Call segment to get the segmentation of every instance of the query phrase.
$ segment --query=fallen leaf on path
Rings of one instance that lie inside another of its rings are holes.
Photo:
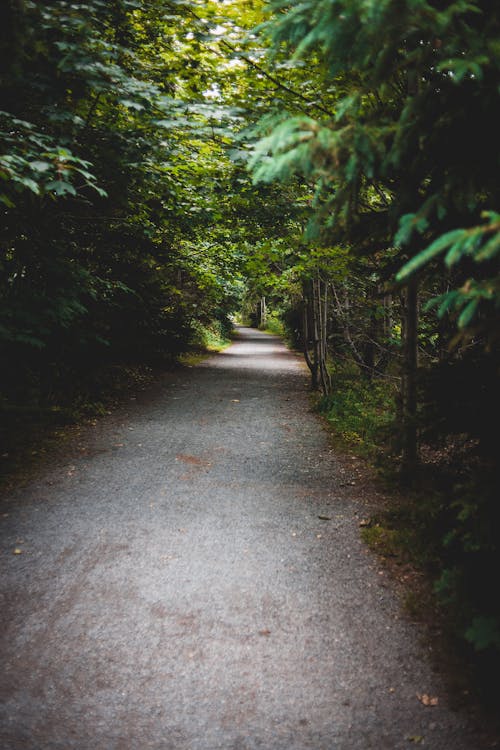
[[[210,462],[199,457],[187,454],[177,454],[175,459],[188,464],[207,467],[211,466],[211,462]]]
[[[241,401],[238,399],[231,399],[231,402],[234,403],[238,403]]]
[[[23,550],[22,550],[19,548],[15,548],[13,552],[14,555],[18,555],[23,554]]]
[[[331,520],[331,517],[323,515],[318,515],[318,518],[321,520],[327,521]]]
[[[424,694],[416,693],[417,697],[420,702],[425,706],[429,707],[438,705],[439,701],[438,697],[427,695],[429,694]]]
[[[264,636],[269,636],[271,633],[272,632],[268,629],[264,629],[259,631],[259,635]]]
[[[412,736],[406,736],[408,737],[406,739],[410,742],[417,744],[421,744],[424,740],[423,736],[418,735],[414,735]]]
[[[359,522],[359,526],[362,527],[367,527],[371,526],[371,519],[363,519]]]

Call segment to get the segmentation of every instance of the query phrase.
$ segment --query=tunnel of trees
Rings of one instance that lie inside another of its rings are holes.
[[[487,662],[500,652],[500,604],[494,574],[499,562],[498,439],[500,188],[500,7],[490,0],[219,0],[90,0],[86,2],[5,0],[0,11],[0,198],[2,221],[0,264],[0,410],[6,447],[13,424],[32,412],[57,413],[95,395],[107,380],[140,365],[162,367],[192,348],[228,335],[236,312],[255,325],[281,331],[304,353],[322,409],[339,435],[415,487],[408,506],[399,511],[425,548],[421,556],[434,578],[438,599],[453,612],[458,635]]]

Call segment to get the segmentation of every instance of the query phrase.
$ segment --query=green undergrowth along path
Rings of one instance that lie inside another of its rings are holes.
[[[333,429],[335,435],[339,437],[350,447],[354,447],[365,457],[375,459],[385,449],[386,453],[391,428],[395,423],[395,399],[398,391],[393,381],[387,379],[379,380],[373,378],[369,380],[360,376],[359,370],[352,364],[336,364],[331,367],[332,386],[331,393],[319,400],[319,409]]]

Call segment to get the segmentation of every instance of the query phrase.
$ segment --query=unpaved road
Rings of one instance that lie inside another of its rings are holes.
[[[4,750],[148,750],[254,750],[386,750],[421,746],[435,750],[474,750],[477,746],[464,718],[447,709],[443,686],[423,658],[416,630],[402,619],[396,597],[381,576],[375,560],[360,543],[357,512],[362,512],[362,497],[357,505],[316,417],[308,410],[307,378],[296,357],[275,338],[242,328],[239,341],[226,351],[166,383],[158,393],[99,423],[67,459],[50,468],[38,482],[5,498],[0,506],[2,567],[0,624],[2,671],[0,677],[0,747]],[[424,707],[415,694],[439,696],[439,706]]]

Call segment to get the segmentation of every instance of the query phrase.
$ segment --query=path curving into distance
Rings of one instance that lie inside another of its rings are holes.
[[[66,459],[49,468],[38,481],[5,497],[0,506],[1,561],[0,604],[0,747],[4,750],[368,750],[396,750],[421,745],[429,750],[473,750],[477,747],[464,719],[447,708],[443,688],[418,647],[418,631],[402,618],[396,595],[382,581],[376,561],[360,541],[358,527],[363,498],[354,499],[317,418],[309,409],[306,373],[298,355],[289,352],[278,339],[243,327],[231,348],[180,374],[84,432]],[[424,707],[415,694],[439,695],[439,706]]]

